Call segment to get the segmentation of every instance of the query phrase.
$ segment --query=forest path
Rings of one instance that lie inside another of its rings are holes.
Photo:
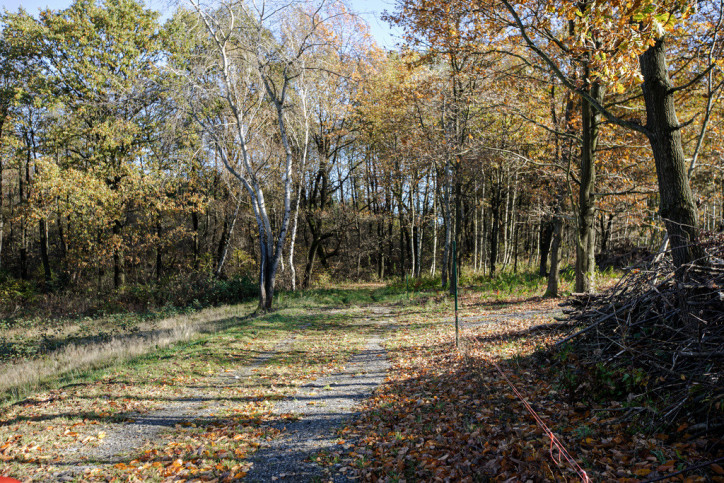
[[[360,402],[369,397],[379,385],[383,383],[390,365],[386,352],[381,345],[383,341],[382,331],[388,327],[387,322],[378,318],[371,321],[381,328],[369,338],[363,351],[354,355],[343,370],[302,386],[294,396],[276,404],[273,413],[278,416],[292,414],[294,421],[280,428],[282,432],[281,436],[272,440],[251,458],[254,465],[247,475],[248,481],[310,481],[323,478],[325,470],[308,459],[315,453],[335,446],[336,432],[344,422],[354,415]],[[377,317],[390,314],[388,309],[377,308],[374,313]]]
[[[228,367],[222,371],[196,381],[182,393],[169,388],[165,404],[161,408],[147,412],[127,413],[114,420],[107,420],[97,427],[106,435],[94,445],[80,442],[70,446],[43,472],[49,481],[89,481],[115,472],[138,471],[152,464],[166,476],[173,470],[185,471],[174,467],[175,462],[204,457],[208,450],[202,445],[180,459],[173,459],[167,451],[171,446],[185,444],[190,433],[225,425],[233,419],[233,413],[250,404],[268,408],[261,417],[253,416],[251,424],[234,422],[226,429],[230,439],[253,426],[256,440],[226,479],[236,479],[246,474],[247,481],[307,481],[319,479],[329,471],[309,461],[309,457],[323,450],[336,447],[336,430],[356,412],[356,407],[384,382],[389,364],[382,342],[391,325],[392,309],[386,306],[369,306],[360,308],[307,310],[305,316],[314,316],[312,323],[300,322],[271,348],[258,354],[239,367]],[[318,347],[339,360],[320,372]],[[298,382],[291,383],[285,372],[292,373]],[[312,371],[308,376],[301,375],[307,367]],[[326,325],[318,320],[335,320]],[[275,386],[287,388],[275,393]]]
[[[174,428],[178,425],[188,424],[199,419],[212,417],[218,406],[206,391],[197,390],[193,396],[178,400],[160,409],[143,414],[131,414],[122,421],[104,426],[106,435],[99,445],[91,448],[81,445],[73,446],[67,450],[67,456],[70,460],[77,456],[77,462],[66,461],[68,468],[53,475],[57,481],[74,480],[77,474],[97,469],[100,464],[85,463],[89,460],[111,465],[125,460],[125,455],[139,449],[146,443],[159,436],[161,432]],[[280,342],[270,350],[260,353],[250,363],[235,370],[228,370],[211,377],[199,387],[229,387],[242,378],[251,377],[255,368],[262,366],[277,354],[290,350],[297,335],[293,334]]]

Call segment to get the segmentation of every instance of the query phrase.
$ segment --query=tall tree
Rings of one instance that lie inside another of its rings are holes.
[[[315,9],[304,11],[293,3],[273,7],[264,3],[221,2],[214,10],[192,0],[193,15],[184,14],[189,31],[193,32],[193,23],[198,18],[204,30],[194,32],[199,38],[198,51],[187,51],[194,61],[184,64],[185,60],[180,57],[176,71],[189,79],[187,94],[193,114],[217,149],[226,168],[241,184],[249,196],[257,224],[260,255],[259,272],[259,308],[266,311],[272,308],[276,276],[286,239],[291,213],[293,154],[287,116],[294,84],[303,69],[309,67],[304,61],[307,52],[318,39],[317,30],[325,20],[322,1]],[[271,188],[267,179],[277,175],[283,192],[281,221],[275,229],[270,218],[266,195]],[[268,162],[278,156],[279,163]]]

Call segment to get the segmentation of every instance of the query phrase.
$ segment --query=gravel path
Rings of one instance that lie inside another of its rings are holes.
[[[283,434],[261,447],[252,458],[253,465],[247,475],[247,481],[308,481],[326,478],[324,469],[309,460],[310,455],[337,445],[336,431],[348,419],[357,413],[357,408],[385,379],[389,364],[386,353],[382,346],[382,331],[389,323],[384,320],[393,316],[388,307],[370,307],[365,322],[380,326],[380,330],[369,338],[364,349],[352,357],[341,372],[327,376],[301,387],[295,396],[278,402],[272,411],[277,416],[293,414],[299,418],[290,423],[287,417],[277,423]],[[210,396],[200,387],[191,396],[172,403],[161,409],[143,414],[130,415],[124,422],[103,427],[108,436],[94,449],[78,445],[67,450],[67,459],[53,474],[54,481],[72,481],[84,472],[105,465],[123,461],[125,456],[157,437],[161,432],[182,423],[207,418],[213,418],[221,403]],[[229,387],[253,375],[254,370],[267,362],[276,354],[290,350],[296,336],[290,336],[268,351],[258,355],[248,364],[235,371],[221,373],[210,378],[205,386]],[[351,481],[341,474],[334,481]]]
[[[204,392],[197,390],[193,396],[178,400],[161,409],[147,413],[130,415],[123,422],[111,425],[103,428],[107,435],[98,446],[90,448],[80,445],[72,447],[67,450],[68,461],[66,461],[64,470],[54,475],[57,481],[71,480],[80,473],[99,466],[87,461],[97,461],[103,464],[112,464],[123,460],[124,455],[141,447],[144,443],[153,439],[162,431],[182,423],[211,417],[218,408],[219,402],[211,398]],[[248,364],[235,371],[218,374],[208,381],[209,386],[228,387],[234,385],[237,380],[251,376],[255,368],[261,366],[276,354],[290,349],[296,336],[290,336],[276,345],[270,350],[259,354]],[[75,457],[77,461],[71,461]]]
[[[378,334],[369,339],[364,350],[351,358],[343,371],[317,380],[302,387],[294,397],[278,403],[273,410],[275,415],[293,414],[299,417],[297,421],[286,424],[281,435],[259,450],[252,459],[253,466],[247,475],[247,481],[257,482],[280,481],[278,480],[301,482],[322,479],[324,475],[323,468],[308,460],[311,455],[335,445],[337,428],[356,413],[356,407],[384,381],[389,365],[385,350],[381,347],[382,338]],[[337,476],[334,481],[350,481],[343,476]]]

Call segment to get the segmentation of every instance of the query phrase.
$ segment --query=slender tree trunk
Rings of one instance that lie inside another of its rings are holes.
[[[0,214],[0,270],[3,266],[2,261],[3,254],[4,232],[4,218],[2,214]],[[0,213],[2,212],[2,203],[0,203]],[[2,196],[1,191],[0,193],[0,199]]]
[[[424,226],[423,222],[428,213],[427,209],[429,200],[429,183],[425,183],[425,190],[421,201],[422,205],[419,207],[418,212],[417,226],[415,232],[415,246],[416,254],[415,258],[416,262],[415,273],[415,278],[420,278],[422,266],[422,245],[424,234]]]
[[[387,242],[388,256],[388,262],[390,270],[390,275],[391,277],[394,273],[397,265],[393,262],[394,258],[394,225],[392,217],[388,223]],[[391,213],[394,211],[388,209],[387,213]]]
[[[313,239],[309,249],[307,257],[307,261],[303,277],[302,286],[304,288],[309,288],[311,282],[311,278],[315,263],[320,241],[317,238]]]
[[[518,271],[518,265],[519,253],[518,249],[519,241],[519,226],[516,222],[514,225],[514,235],[513,250],[514,266],[513,270],[517,275]]]
[[[444,220],[445,238],[442,262],[442,286],[447,287],[448,283],[448,279],[450,275],[449,270],[451,250],[453,217],[452,216],[451,206],[452,176],[452,168],[447,160],[445,168],[445,182],[443,192],[443,214]]]
[[[24,218],[21,218],[20,223],[20,241],[19,258],[20,278],[24,280],[28,280],[28,240],[26,222]],[[19,163],[18,184],[19,200],[21,204],[25,204],[26,200],[26,178],[29,169],[23,170],[23,163]],[[26,167],[29,167],[31,158],[31,145],[26,135],[27,154]]]
[[[57,215],[56,222],[58,230],[58,235],[60,252],[59,256],[61,261],[63,262],[62,266],[64,266],[64,261],[67,254],[67,246],[66,241],[65,232],[62,219],[60,214],[60,210],[58,210]]]
[[[407,251],[405,242],[405,238],[407,231],[407,229],[402,211],[402,203],[399,207],[400,212],[399,217],[399,225],[400,229],[399,238],[400,264],[400,269],[399,274],[403,279],[405,275],[406,265]]]
[[[125,264],[123,247],[122,232],[122,225],[120,221],[116,221],[113,225],[112,231],[115,239],[116,238],[119,245],[114,251],[113,256],[114,278],[114,288],[118,289],[124,286],[126,282]]]
[[[410,189],[410,221],[408,229],[409,237],[409,247],[408,247],[410,255],[410,272],[413,277],[415,276],[417,263],[416,256],[416,229],[415,225],[416,221],[416,194],[415,187],[417,183],[413,180]]]
[[[609,242],[612,232],[612,227],[614,216],[613,214],[609,213],[606,221],[604,224],[604,219],[602,215],[601,220],[601,227],[602,235],[601,248],[601,252],[604,253],[608,250]]]
[[[2,269],[3,264],[2,264],[4,236],[4,225],[5,221],[4,217],[4,213],[3,170],[3,161],[0,157],[0,269]],[[6,114],[6,109],[0,115],[0,136],[2,136],[2,126],[3,126]]]
[[[703,257],[704,253],[698,243],[698,215],[691,191],[685,164],[681,135],[681,126],[676,115],[675,102],[675,95],[669,78],[666,59],[665,38],[660,38],[640,56],[640,66],[644,81],[643,90],[646,108],[648,137],[653,151],[660,194],[660,214],[666,226],[670,241],[673,261],[677,268]]]
[[[595,161],[599,130],[599,119],[600,115],[585,99],[581,99],[582,135],[581,168],[579,198],[578,229],[576,256],[576,281],[575,290],[579,293],[588,293],[594,290],[595,256],[595,202],[594,189],[596,177]],[[590,88],[590,95],[601,104],[603,97],[602,87],[595,81]]]
[[[101,257],[97,257],[97,285],[99,295],[103,287],[103,279],[105,272],[103,268],[103,264],[101,260]],[[96,241],[98,249],[100,249],[102,240],[102,230],[99,229],[97,232]]]
[[[432,222],[433,240],[432,260],[430,272],[432,277],[435,277],[436,273],[436,266],[438,243],[438,210],[439,188],[439,182],[436,176],[435,187],[435,191],[433,194],[433,218]]]
[[[482,226],[479,245],[480,245],[480,257],[478,263],[479,268],[485,276],[486,265],[485,262],[487,233],[488,225],[486,215],[485,204],[486,182],[486,178],[484,172],[482,174],[482,186],[480,215]]]
[[[550,215],[546,215],[541,221],[539,237],[539,275],[545,278],[548,274],[548,259],[552,236],[554,227],[551,221],[548,217]]]
[[[4,226],[5,222],[4,213],[4,189],[3,191],[4,166],[2,157],[0,157],[0,269],[2,269],[2,261],[4,244]],[[4,102],[0,108],[0,139],[2,139],[4,126],[8,116],[9,107],[10,107],[8,102]]]
[[[496,264],[498,256],[499,236],[501,221],[501,210],[502,196],[500,183],[501,181],[499,178],[497,185],[493,190],[493,194],[491,203],[492,216],[490,234],[490,276],[494,278],[496,271]]]
[[[217,278],[221,277],[226,260],[228,257],[228,252],[237,221],[241,205],[241,195],[238,201],[232,218],[227,231],[226,230],[226,223],[225,221],[224,232],[222,236],[222,240],[219,246],[219,253],[217,266],[214,275]]]
[[[502,255],[501,260],[504,271],[508,263],[509,228],[510,228],[509,220],[510,204],[510,197],[511,193],[510,184],[510,178],[509,169],[505,168],[505,197],[503,201],[503,212],[501,220],[501,228],[499,236],[502,238],[502,249],[501,251]]]
[[[561,237],[563,223],[563,219],[558,212],[553,220],[553,230],[551,248],[551,254],[550,258],[551,262],[550,272],[549,272],[547,289],[543,297],[557,298],[560,280],[560,273]]]
[[[160,282],[162,275],[162,253],[161,242],[163,234],[162,231],[162,225],[160,219],[156,223],[156,234],[157,238],[156,251],[156,257],[155,270],[156,280]]]
[[[516,170],[514,179],[513,188],[511,196],[510,209],[510,217],[509,221],[510,227],[510,233],[509,238],[511,241],[508,259],[514,256],[517,252],[517,224],[516,222],[517,212],[516,208],[518,192],[518,180],[519,174]],[[513,272],[517,272],[517,268],[515,268]],[[516,259],[516,267],[517,267],[517,257]]]
[[[302,184],[300,180],[300,183],[297,196],[295,212],[293,217],[289,256],[289,261],[291,276],[291,287],[292,291],[296,291],[296,268],[294,262],[294,258],[298,225],[301,198]]]
[[[50,283],[52,279],[52,275],[49,258],[48,239],[47,223],[45,218],[41,218],[39,222],[40,254],[44,272],[44,278],[46,283]]]
[[[192,227],[193,233],[192,232],[193,255],[193,267],[195,270],[199,268],[200,254],[200,244],[199,221],[199,213],[195,210],[191,212]]]
[[[473,269],[474,273],[478,272],[479,241],[478,210],[478,192],[477,179],[474,185],[474,217],[473,221],[474,229],[474,246]]]
[[[456,163],[454,172],[455,194],[455,230],[454,234],[455,238],[456,248],[455,256],[456,256],[455,264],[457,268],[457,273],[453,274],[457,282],[459,279],[459,275],[462,270],[462,255],[464,251],[464,247],[462,243],[462,228],[464,223],[462,207],[461,179],[461,169],[462,161],[459,156],[456,159]],[[451,284],[450,289],[451,296],[457,287]],[[453,270],[451,266],[449,270]]]

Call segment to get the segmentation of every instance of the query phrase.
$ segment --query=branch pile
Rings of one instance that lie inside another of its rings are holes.
[[[671,424],[685,417],[691,425],[686,432],[694,435],[721,431],[724,423],[724,234],[707,239],[705,246],[708,255],[706,264],[694,264],[684,267],[683,276],[677,277],[669,257],[660,257],[632,269],[611,289],[600,295],[575,299],[569,303],[573,308],[566,310],[568,321],[584,328],[558,343],[572,343],[570,347],[585,367],[596,368],[597,372],[611,375],[619,389],[625,387],[627,403],[634,408],[652,415],[651,424]]]

